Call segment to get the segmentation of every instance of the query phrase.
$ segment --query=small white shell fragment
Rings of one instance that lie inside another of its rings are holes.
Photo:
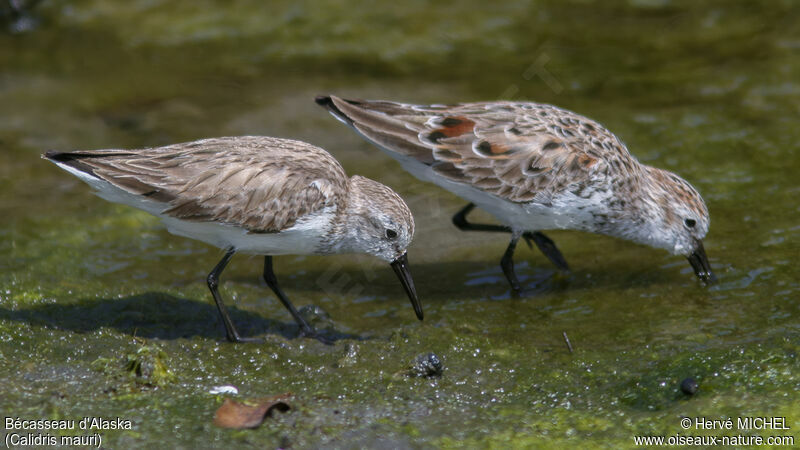
[[[234,395],[238,394],[238,390],[235,386],[229,385],[224,385],[220,386],[215,386],[208,392],[213,395],[226,394],[234,394]]]

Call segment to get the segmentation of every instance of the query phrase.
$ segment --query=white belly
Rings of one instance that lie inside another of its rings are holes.
[[[556,215],[553,214],[552,208],[547,208],[540,205],[529,205],[510,202],[467,184],[452,181],[438,174],[429,166],[420,162],[414,158],[399,154],[395,152],[385,151],[400,162],[403,168],[421,180],[433,183],[471,202],[492,215],[501,223],[517,230],[540,230],[558,228],[564,228]]]
[[[314,254],[335,216],[335,207],[326,208],[316,213],[304,216],[291,227],[277,233],[250,233],[246,230],[233,225],[213,222],[189,221],[180,220],[161,213],[169,207],[165,203],[153,201],[145,197],[127,192],[105,181],[66,165],[58,164],[61,168],[70,172],[94,188],[98,196],[111,202],[125,204],[145,211],[160,218],[171,233],[198,240],[224,249],[233,248],[238,252],[267,255],[298,254]]]
[[[202,241],[221,248],[234,248],[238,252],[263,255],[305,254],[315,254],[331,218],[335,215],[323,213],[315,216],[306,216],[288,229],[275,233],[249,233],[245,230],[232,225],[209,222],[184,221],[156,213],[165,224],[170,233]]]
[[[590,230],[594,219],[593,213],[603,208],[604,201],[596,196],[582,198],[568,192],[551,197],[551,206],[535,203],[516,203],[508,201],[467,184],[449,180],[434,172],[432,168],[413,158],[390,151],[383,150],[400,162],[403,168],[421,180],[433,183],[471,202],[492,215],[501,223],[519,231],[531,231],[557,229]]]

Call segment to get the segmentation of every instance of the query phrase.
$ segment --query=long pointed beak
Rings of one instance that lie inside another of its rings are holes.
[[[716,276],[713,273],[705,252],[702,242],[698,240],[694,251],[688,258],[688,259],[694,270],[696,275],[704,282],[709,285],[714,284],[717,280]]]
[[[408,265],[407,253],[404,253],[403,255],[394,260],[391,264],[391,266],[398,277],[413,306],[415,313],[419,320],[423,320],[423,310],[415,289],[414,283],[409,270]]]

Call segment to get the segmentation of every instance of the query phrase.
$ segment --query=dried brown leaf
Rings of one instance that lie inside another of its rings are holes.
[[[273,409],[283,413],[291,408],[284,400],[292,396],[291,392],[280,395],[241,402],[227,398],[216,412],[214,419],[214,424],[223,428],[242,429],[258,427],[263,422],[266,417],[271,416]]]

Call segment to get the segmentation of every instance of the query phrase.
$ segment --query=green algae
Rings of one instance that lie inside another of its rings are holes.
[[[138,383],[145,384],[149,386],[165,386],[175,380],[175,375],[164,362],[169,358],[165,351],[157,346],[149,345],[140,345],[134,352],[130,352],[118,358],[101,357],[92,362],[91,367],[102,372],[107,375],[124,375]]]
[[[791,2],[564,2],[448,3],[398,2],[358,7],[337,2],[135,2],[86,1],[45,1],[35,9],[41,25],[28,33],[0,36],[0,411],[6,416],[29,418],[119,417],[133,421],[134,429],[102,431],[105,447],[172,446],[176,448],[248,447],[532,447],[634,447],[634,435],[723,434],[718,430],[682,430],[680,417],[783,416],[791,429],[748,433],[798,436],[800,309],[797,155],[798,41],[796,6]],[[438,102],[516,98],[550,102],[589,115],[616,131],[642,161],[677,172],[699,187],[713,218],[705,246],[721,282],[710,289],[697,284],[685,259],[610,238],[569,232],[549,232],[574,269],[570,275],[558,275],[540,255],[520,246],[517,268],[531,295],[512,299],[497,263],[508,238],[477,233],[455,233],[448,220],[464,201],[415,179],[312,104],[314,95],[327,92],[407,101]],[[388,266],[366,257],[278,257],[275,272],[293,302],[323,308],[319,325],[342,339],[333,347],[297,337],[297,329],[281,305],[260,280],[262,258],[237,255],[221,278],[221,291],[241,332],[266,339],[258,345],[228,345],[204,280],[222,251],[168,234],[152,216],[93,197],[87,186],[38,157],[45,149],[135,147],[232,134],[263,134],[299,138],[328,148],[349,171],[384,181],[406,198],[417,220],[417,237],[408,253],[427,319],[419,324]],[[209,392],[221,385],[235,385],[242,399],[292,392],[291,412],[270,417],[258,430],[230,431],[213,427],[211,418],[224,397]],[[441,377],[405,377],[418,354],[437,354],[446,365]],[[164,379],[129,375],[128,362],[160,369]],[[680,382],[691,376],[700,386],[691,398],[680,392]]]

